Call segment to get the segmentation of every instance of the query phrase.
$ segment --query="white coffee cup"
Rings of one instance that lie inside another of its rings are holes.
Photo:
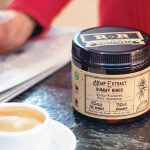
[[[51,141],[51,137],[50,128],[51,120],[48,113],[43,109],[39,107],[30,104],[18,103],[2,103],[4,104],[0,104],[0,150],[50,150]]]

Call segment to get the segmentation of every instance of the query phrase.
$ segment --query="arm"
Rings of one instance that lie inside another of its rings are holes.
[[[8,7],[9,10],[4,11],[0,11],[0,53],[4,53],[11,52],[15,51],[27,41],[31,36],[34,30],[38,28],[42,29],[43,33],[48,30],[49,26],[53,19],[70,0],[14,0]]]
[[[100,7],[100,20],[101,18],[100,25],[103,26],[124,26],[128,27],[135,28],[142,30],[150,34],[150,19],[149,15],[150,5],[150,0],[101,0]]]
[[[42,28],[46,31],[49,27],[49,26],[53,19],[62,9],[70,0],[14,0],[8,7],[9,9],[13,9],[26,13],[28,15],[33,17]]]

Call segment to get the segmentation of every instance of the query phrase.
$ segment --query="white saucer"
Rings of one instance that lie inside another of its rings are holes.
[[[53,120],[51,120],[50,129],[51,127],[52,141],[50,150],[75,150],[76,146],[76,138],[74,134],[68,127],[57,121]]]

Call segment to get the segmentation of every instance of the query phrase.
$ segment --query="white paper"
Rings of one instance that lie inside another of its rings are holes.
[[[77,30],[67,29],[56,28],[52,28],[47,35],[47,36],[40,40],[31,41],[27,43],[24,47],[21,48],[21,52],[16,53],[9,55],[4,56],[0,56],[0,101],[2,102],[7,101],[16,96],[27,89],[46,77],[59,69],[69,62],[71,58],[71,48],[72,40],[73,36]]]

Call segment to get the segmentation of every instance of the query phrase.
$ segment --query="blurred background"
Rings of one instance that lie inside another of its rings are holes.
[[[57,18],[54,20],[53,25],[58,26],[63,26],[80,27],[85,28],[97,26],[98,24],[98,19],[97,21],[98,15],[97,11],[98,7],[98,1],[100,0],[72,0]],[[0,0],[0,9],[3,9],[7,3],[11,0]]]

